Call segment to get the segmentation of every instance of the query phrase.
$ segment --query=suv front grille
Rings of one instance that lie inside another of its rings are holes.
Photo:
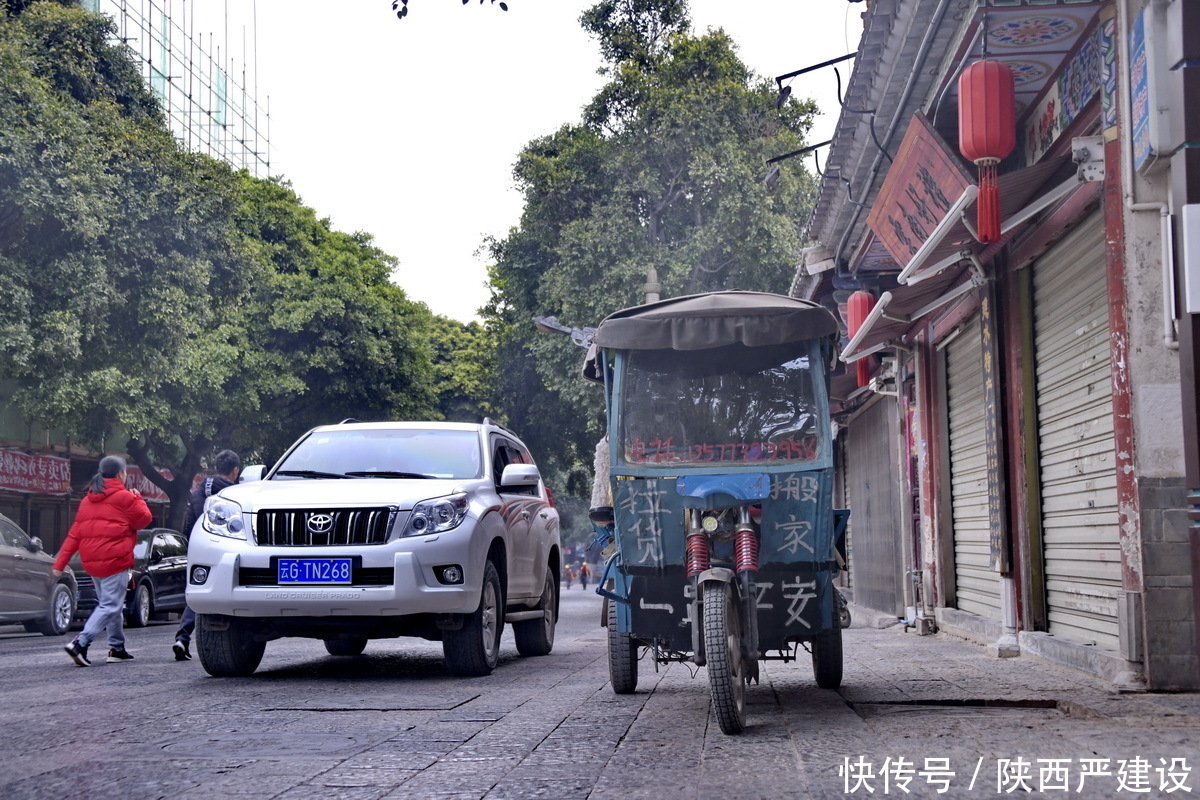
[[[330,546],[383,544],[387,541],[397,510],[389,507],[369,507],[365,508],[308,509],[293,510],[264,509],[257,512],[255,533],[258,544],[265,546]]]

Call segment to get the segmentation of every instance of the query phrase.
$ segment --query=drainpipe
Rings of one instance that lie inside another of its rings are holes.
[[[1169,204],[1165,202],[1135,202],[1133,176],[1132,138],[1129,138],[1121,150],[1120,164],[1124,207],[1130,212],[1158,211],[1160,218],[1160,229],[1163,314],[1163,344],[1169,349],[1178,351],[1179,345],[1174,314],[1176,299],[1175,276],[1173,266],[1173,247]],[[1127,0],[1118,0],[1119,27],[1118,36],[1120,47],[1122,69],[1129,69],[1129,16]],[[1131,101],[1128,81],[1118,81],[1118,90],[1120,97],[1121,124],[1127,126],[1131,124]]]
[[[915,87],[915,83],[933,40],[951,0],[940,0],[939,4],[921,42],[914,61],[914,69],[907,80],[892,120],[882,141],[885,146],[889,143],[901,119],[906,105]],[[840,270],[842,255],[862,210],[863,205],[855,205],[852,217],[839,242],[835,256],[835,269]],[[877,150],[864,194],[874,182],[882,163],[884,155],[883,150]]]

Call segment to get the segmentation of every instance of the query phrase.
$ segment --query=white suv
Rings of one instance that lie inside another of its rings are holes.
[[[561,551],[558,514],[525,445],[509,431],[486,419],[482,424],[417,422],[347,423],[314,428],[298,440],[269,472],[250,466],[241,482],[210,498],[190,535],[187,601],[197,613],[197,649],[204,668],[214,676],[248,676],[259,666],[267,641],[287,636],[323,639],[330,655],[358,655],[369,639],[414,636],[441,641],[448,668],[456,675],[486,675],[495,668],[504,621],[512,623],[518,652],[526,656],[545,655],[552,649],[557,615]]]

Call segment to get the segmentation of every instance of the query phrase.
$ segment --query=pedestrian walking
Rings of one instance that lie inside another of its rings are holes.
[[[579,570],[579,579],[583,590],[587,589],[588,582],[591,575],[591,570],[586,560],[581,563]]]
[[[227,449],[218,453],[214,460],[214,474],[207,477],[190,495],[185,525],[185,534],[190,538],[192,529],[202,513],[207,498],[238,482],[242,466],[241,460],[236,452]],[[186,602],[172,648],[176,661],[191,660],[190,645],[196,622],[195,611]]]
[[[565,564],[563,572],[567,589],[570,589],[574,578],[574,573],[570,564]]]
[[[83,629],[64,649],[78,666],[90,666],[88,647],[102,632],[106,633],[109,647],[106,663],[119,663],[133,660],[133,656],[126,651],[123,629],[123,612],[138,531],[150,523],[154,517],[138,491],[127,488],[126,462],[118,456],[105,456],[100,462],[98,471],[91,481],[88,492],[80,503],[74,522],[53,564],[54,577],[60,576],[73,554],[79,552],[84,570],[93,578],[98,602],[88,618]]]

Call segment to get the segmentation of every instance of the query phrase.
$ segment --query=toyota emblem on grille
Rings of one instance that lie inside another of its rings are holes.
[[[333,519],[332,515],[324,513],[320,513],[309,516],[306,527],[309,532],[316,534],[321,534],[328,533],[333,527]]]

